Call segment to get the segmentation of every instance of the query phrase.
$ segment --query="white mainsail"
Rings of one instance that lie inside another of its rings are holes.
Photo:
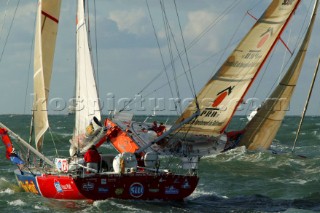
[[[80,148],[84,146],[83,142],[85,135],[86,131],[86,127],[92,122],[95,116],[100,122],[101,118],[100,109],[98,95],[94,75],[94,71],[92,63],[88,40],[87,26],[85,20],[84,0],[78,0],[77,18],[76,41],[76,55],[77,59],[76,68],[76,104],[75,127],[70,151],[70,155],[74,154],[77,148]]]
[[[297,54],[288,70],[282,79],[269,98],[266,100],[252,120],[247,124],[245,128],[245,132],[240,139],[239,146],[245,145],[249,150],[265,150],[269,148],[279,129],[282,123],[284,117],[288,109],[290,101],[299,77],[306,53],[314,24],[318,5],[318,0],[316,0],[314,9],[312,17],[307,31],[298,53]]]
[[[43,136],[49,126],[47,110],[47,104],[48,98],[51,79],[52,67],[54,56],[56,36],[57,34],[60,12],[61,0],[39,0],[38,5],[36,25],[35,43],[34,56],[34,98],[33,111],[34,121],[35,141],[37,149],[40,151],[43,143]]]
[[[293,13],[302,0],[295,0],[287,1],[279,0],[274,0],[266,10],[263,15],[252,28],[245,37],[231,54],[218,71],[207,83],[197,96],[200,110],[200,116],[182,127],[179,131],[182,133],[188,133],[197,135],[218,136],[223,132],[230,121],[236,109],[242,100],[265,61],[270,52],[274,46]],[[187,118],[195,112],[197,108],[197,104],[194,100],[186,109],[176,123],[179,123]]]

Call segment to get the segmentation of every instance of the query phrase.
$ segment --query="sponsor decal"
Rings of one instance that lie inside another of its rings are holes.
[[[101,179],[101,184],[107,184],[107,180],[105,179]]]
[[[121,195],[123,193],[124,189],[122,188],[119,188],[115,189],[115,194],[117,195]]]
[[[169,186],[171,187],[166,187],[165,190],[165,194],[171,194],[169,195],[179,194],[179,190],[174,187],[175,186]]]
[[[229,87],[217,93],[217,97],[216,98],[213,102],[212,106],[213,108],[217,108],[226,97],[231,94],[231,93],[235,86],[229,86]]]
[[[154,193],[160,192],[159,191],[159,189],[157,188],[149,188],[149,192]]]
[[[190,187],[189,182],[186,180],[185,180],[182,186],[180,187],[184,189],[189,189]]]
[[[165,181],[165,179],[164,181],[161,177],[159,180],[159,183],[161,183]]]
[[[68,163],[67,159],[57,158],[55,160],[55,164],[58,170],[63,172],[67,172],[68,170]]]
[[[62,187],[61,186],[59,181],[55,180],[54,181],[54,185],[58,193],[62,193],[63,191]]]
[[[271,27],[269,28],[268,28],[266,32],[265,32],[260,36],[261,38],[257,45],[257,49],[258,48],[260,49],[270,37],[270,35],[271,37],[273,33],[273,29]]]
[[[108,193],[109,191],[109,189],[107,188],[100,188],[99,186],[98,191],[100,193]]]
[[[130,195],[135,198],[137,198],[141,197],[144,193],[144,188],[142,184],[137,182],[132,184],[131,185],[129,189]]]
[[[36,194],[40,194],[35,185],[33,181],[31,179],[30,181],[26,180],[23,182],[24,181],[19,181],[19,185],[27,192],[30,192]]]
[[[60,185],[63,191],[73,191],[72,186],[70,184],[66,184],[64,185],[60,183]]]
[[[86,191],[92,191],[94,188],[94,183],[88,182],[86,184],[85,182],[82,186],[82,189]]]

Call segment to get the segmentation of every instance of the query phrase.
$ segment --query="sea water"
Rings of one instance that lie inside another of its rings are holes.
[[[88,202],[84,201],[63,201],[48,199],[24,192],[18,187],[13,172],[16,167],[5,158],[5,147],[0,148],[0,211],[5,212],[123,212],[260,212],[316,212],[320,210],[320,117],[306,117],[294,153],[291,151],[298,123],[300,118],[292,116],[285,118],[281,128],[272,147],[272,151],[258,152],[247,151],[243,146],[219,155],[205,157],[200,160],[199,169],[200,180],[195,192],[181,202],[169,201],[144,201],[111,199],[103,201]],[[58,115],[50,117],[50,130],[46,137],[50,143],[44,143],[44,149],[49,150],[49,155],[54,155],[56,151],[64,155],[68,155],[69,140],[72,135],[74,116]],[[0,115],[0,121],[22,137],[27,140],[29,136],[30,115]],[[243,127],[246,121],[245,117],[237,116],[233,119],[229,129],[235,130]],[[150,121],[156,120],[172,124],[174,117],[163,116],[159,117],[152,117]],[[112,147],[105,145],[103,149],[111,151]],[[146,118],[142,116],[135,118],[142,121]]]

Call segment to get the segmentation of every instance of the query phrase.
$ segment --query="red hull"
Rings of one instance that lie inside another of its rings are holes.
[[[97,175],[89,178],[78,178],[74,180],[78,188],[85,197],[94,200],[101,200],[111,198],[149,200],[155,199],[168,200],[181,200],[191,194],[196,187],[199,180],[197,176],[188,176],[168,174],[154,175],[150,175],[143,173],[134,173],[132,174],[126,174],[122,175],[118,174],[106,175]]]
[[[36,178],[41,195],[47,198],[61,199],[76,200],[86,199],[81,193],[78,189],[74,181],[73,177],[69,176],[47,175],[43,175],[41,176],[37,176]]]
[[[195,189],[198,183],[199,178],[196,176],[192,176],[176,175],[168,173],[157,174],[139,173],[117,174],[100,174],[84,177],[79,177],[52,175],[48,175],[34,176],[28,173],[21,175],[19,171],[15,172],[20,186],[26,191],[41,195],[47,198],[74,200],[102,200],[110,198],[127,199],[152,200],[154,199],[167,200],[181,200],[190,195]]]

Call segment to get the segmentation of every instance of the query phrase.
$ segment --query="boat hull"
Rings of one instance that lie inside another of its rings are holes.
[[[103,200],[111,198],[124,199],[153,200],[153,199],[166,200],[182,200],[191,194],[195,189],[200,179],[196,176],[177,175],[169,173],[165,173],[157,174],[153,173],[137,172],[122,174],[98,174],[86,176],[80,176],[74,177],[66,175],[52,175],[48,174],[36,175],[35,176],[25,171],[23,175],[19,170],[15,170],[15,174],[19,184],[26,192],[30,192],[48,198],[71,200]]]
[[[26,192],[30,192],[48,198],[60,199],[75,200],[79,200],[86,199],[81,193],[78,189],[76,185],[72,176],[64,175],[59,175],[37,174],[32,174],[29,172],[24,171],[22,175],[19,170],[15,170],[16,178],[20,187],[24,189]]]
[[[190,195],[196,187],[198,182],[198,176],[187,176],[170,174],[154,175],[142,173],[134,173],[132,174],[97,175],[89,178],[79,178],[75,179],[76,185],[85,197],[94,200],[101,200],[111,198],[128,199],[151,200],[155,199],[168,200],[181,200]]]

